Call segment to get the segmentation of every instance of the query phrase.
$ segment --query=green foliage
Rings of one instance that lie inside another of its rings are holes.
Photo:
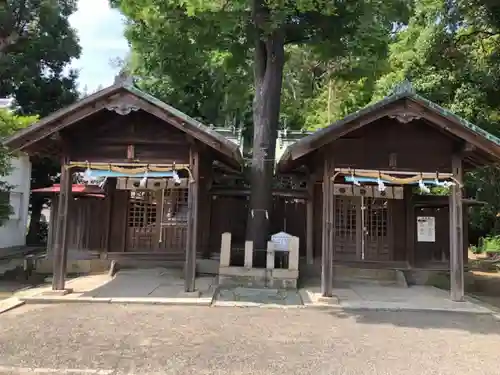
[[[253,55],[254,38],[250,2],[244,1],[221,2],[217,1],[189,1],[117,0],[110,3],[119,8],[128,20],[126,35],[131,44],[133,52],[128,61],[128,68],[138,79],[139,86],[180,109],[205,122],[219,125],[244,124],[248,128],[252,127],[252,104],[254,92]],[[268,1],[269,14],[263,27],[267,34],[281,27],[286,35],[286,56],[281,103],[281,125],[296,129],[319,126],[312,124],[315,118],[321,119],[321,108],[328,81],[354,77],[360,80],[360,86],[368,85],[380,73],[372,68],[384,63],[393,20],[406,17],[408,10],[404,2],[396,1],[389,2],[365,1],[347,3],[338,1]],[[355,105],[342,105],[343,114],[357,104],[357,98]],[[359,101],[364,105],[368,99],[364,98]],[[339,117],[340,111],[332,116]]]
[[[473,250],[474,254],[491,253],[495,253],[500,252],[500,235],[495,235],[497,236],[489,236],[482,238],[480,238],[478,246],[476,246]]]
[[[65,75],[65,68],[72,58],[78,58],[80,54],[80,48],[75,32],[69,25],[68,18],[76,9],[76,0],[7,0],[0,3],[0,97],[14,97],[21,113],[27,115],[37,115],[44,116],[58,109],[62,106],[72,103],[77,97],[76,82],[76,72],[72,71]]]
[[[252,108],[256,84],[253,70],[256,66],[253,54],[256,38],[267,42],[278,31],[284,34],[286,59],[281,93],[280,126],[313,129],[320,128],[387,95],[395,84],[406,78],[412,82],[418,93],[495,134],[500,136],[500,6],[491,0],[340,1],[286,0],[251,1],[147,0],[111,0],[112,4],[120,9],[127,19],[127,37],[133,49],[125,67],[136,76],[141,87],[162,99],[205,122],[220,125],[244,124],[248,128],[253,127]],[[466,194],[489,204],[472,209],[470,218],[473,231],[480,233],[500,234],[500,223],[497,215],[500,210],[500,173],[498,168],[491,167],[472,172],[466,179]],[[265,14],[260,19],[251,13],[253,4],[260,5]],[[442,189],[433,189],[432,194],[448,194]]]
[[[10,156],[7,150],[0,145],[0,225],[7,219],[11,212],[11,208],[9,202],[9,193],[13,186],[2,180],[11,172],[10,160]],[[33,116],[27,117],[16,115],[4,109],[0,109],[0,140],[4,137],[8,136],[18,130],[26,127],[36,121],[37,117]]]
[[[378,78],[370,94],[372,102],[386,96],[394,84],[406,78],[410,80],[418,93],[496,135],[500,135],[500,96],[498,90],[500,86],[500,8],[487,0],[466,1],[462,0],[451,1],[443,0],[416,0],[407,24],[398,31],[389,47],[386,72]],[[470,221],[471,229],[478,234],[500,233],[500,222],[497,215],[500,210],[500,171],[496,166],[475,170],[466,177],[466,195],[475,198],[488,204],[471,209]]]
[[[71,60],[79,57],[81,51],[75,31],[70,27],[68,18],[76,9],[77,0],[5,0],[0,3],[0,97],[14,97],[18,114],[43,117],[59,109],[75,102],[79,96],[76,86],[77,72],[67,69]],[[60,169],[57,161],[36,157],[32,160],[32,188],[44,187],[53,183]],[[39,218],[43,207],[47,202],[46,198],[33,194],[30,199],[31,219],[27,243],[37,243],[39,229]]]
[[[0,139],[11,135],[17,131],[21,129],[25,128],[35,122],[38,118],[38,116],[21,116],[11,112],[5,109],[0,109]]]

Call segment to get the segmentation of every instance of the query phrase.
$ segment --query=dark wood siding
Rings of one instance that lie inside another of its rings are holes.
[[[449,171],[451,166],[451,156],[453,145],[453,140],[441,131],[429,125],[423,119],[404,124],[393,119],[383,118],[335,141],[328,145],[329,153],[334,158],[336,167],[345,167],[369,169],[388,169],[392,167],[390,162],[391,156],[396,162],[395,167],[400,170],[408,170],[428,172],[441,171]]]
[[[190,145],[184,132],[146,112],[142,111],[132,112],[124,117],[112,111],[103,110],[63,132],[62,136],[66,140],[68,151],[72,160],[102,162],[124,162],[127,158],[127,146],[134,145],[135,161],[166,163],[174,162],[179,163],[187,163],[189,159],[189,153]]]

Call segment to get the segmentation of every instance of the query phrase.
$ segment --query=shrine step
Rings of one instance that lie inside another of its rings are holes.
[[[408,287],[404,273],[400,270],[390,269],[361,268],[335,265],[333,271],[334,283],[340,283],[344,282],[351,283],[364,283],[380,285],[392,285],[404,287]]]
[[[334,283],[360,283],[380,285],[393,285],[407,287],[407,282],[403,271],[398,269],[389,268],[376,267],[375,265],[363,264],[357,265],[333,265],[333,275]],[[321,278],[321,265],[318,261],[311,265],[306,264],[302,262],[299,268],[299,276],[302,282],[306,283],[313,280],[319,281]]]

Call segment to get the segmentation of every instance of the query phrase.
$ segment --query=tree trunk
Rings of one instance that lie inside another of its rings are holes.
[[[27,245],[40,245],[40,225],[41,215],[43,207],[45,201],[44,197],[38,196],[37,197],[35,193],[31,198],[31,212],[29,228],[26,240]]]
[[[255,94],[253,106],[253,119],[254,125],[253,152],[251,168],[251,191],[247,233],[247,239],[254,241],[255,248],[260,249],[266,248],[266,244],[270,229],[269,220],[272,208],[272,189],[275,160],[275,153],[276,141],[279,119],[284,62],[284,33],[280,28],[267,35],[257,34],[254,61],[254,72]]]

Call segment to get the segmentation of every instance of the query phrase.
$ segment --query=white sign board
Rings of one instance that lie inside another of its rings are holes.
[[[435,242],[435,217],[429,216],[417,216],[417,242]]]
[[[275,251],[281,251],[285,252],[289,251],[290,243],[291,239],[293,236],[285,232],[280,232],[271,236],[271,242],[273,242]]]

